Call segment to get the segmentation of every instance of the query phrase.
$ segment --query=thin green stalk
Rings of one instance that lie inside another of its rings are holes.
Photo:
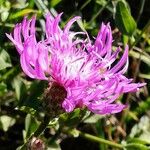
[[[143,12],[144,7],[145,3],[145,0],[141,0],[140,3],[140,7],[137,19],[137,21],[136,19],[137,25]]]
[[[48,13],[50,11],[48,9],[43,2],[43,0],[35,0],[35,3],[40,10],[44,11],[44,13]]]
[[[44,119],[44,123],[43,121],[38,128],[34,133],[33,136],[36,137],[40,136],[44,131],[48,125],[51,119],[50,117],[46,115]]]
[[[147,79],[150,79],[150,74],[145,74],[139,73],[139,77]]]
[[[33,138],[31,137],[37,137],[41,135],[47,127],[51,119],[50,117],[46,115],[43,122],[41,122],[41,123],[35,132],[27,139],[26,143],[25,143],[18,149],[21,150],[25,150],[29,141]]]
[[[0,21],[0,26],[4,26],[10,28],[14,28],[16,26],[14,24],[6,23],[1,23]]]
[[[92,0],[87,0],[80,8],[79,10],[81,10],[85,8],[91,1]]]
[[[119,149],[123,149],[125,147],[122,145],[108,140],[103,139],[99,137],[94,136],[87,133],[83,133],[80,131],[79,130],[79,135],[91,141],[98,142],[96,143],[101,143],[114,147]]]
[[[78,135],[89,140],[95,142],[102,144],[105,144],[112,147],[120,149],[123,149],[125,147],[121,144],[116,143],[112,141],[111,141],[98,137],[95,136],[87,133],[84,133],[78,130],[74,129],[75,130],[68,131],[64,130],[62,131],[68,134],[71,134],[71,136],[73,132],[74,134],[74,132],[80,134]]]
[[[89,22],[90,25],[98,16],[107,6],[109,4],[110,0],[108,0],[106,4],[103,6],[102,7],[92,18]]]

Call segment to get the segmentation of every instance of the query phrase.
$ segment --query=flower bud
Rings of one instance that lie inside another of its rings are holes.
[[[29,150],[46,150],[46,147],[44,143],[41,139],[34,137],[29,141],[28,146],[27,150],[28,149]]]

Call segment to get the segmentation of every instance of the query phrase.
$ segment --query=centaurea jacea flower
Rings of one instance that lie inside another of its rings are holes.
[[[115,103],[115,100],[118,99],[121,94],[128,92],[132,92],[145,85],[144,83],[132,83],[132,79],[128,79],[123,75],[126,71],[128,67],[128,47],[127,45],[122,56],[120,60],[116,63],[117,56],[121,49],[119,47],[114,53],[112,50],[112,34],[111,29],[109,24],[102,24],[99,33],[93,45],[86,32],[74,32],[70,31],[72,24],[81,17],[75,17],[68,22],[62,30],[59,25],[60,19],[62,14],[60,14],[56,17],[54,17],[50,14],[46,14],[46,36],[45,40],[37,42],[35,35],[35,16],[30,20],[24,19],[22,23],[16,25],[13,35],[7,35],[9,39],[13,42],[16,48],[20,55],[20,60],[23,71],[30,77],[36,79],[44,80],[48,80],[52,88],[48,92],[53,95],[49,96],[54,99],[57,99],[56,103],[59,103],[66,112],[70,112],[79,107],[87,107],[87,109],[95,113],[100,114],[108,114],[115,113],[119,112],[127,106],[119,103]],[[80,38],[75,38],[79,34],[84,34],[87,38],[84,40]],[[60,88],[61,92],[66,93],[61,95],[55,93],[55,89],[58,93]],[[52,97],[55,95],[56,98]]]

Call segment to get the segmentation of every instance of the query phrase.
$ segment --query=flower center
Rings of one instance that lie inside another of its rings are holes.
[[[67,96],[67,92],[65,88],[59,84],[55,82],[53,82],[50,86],[48,94],[50,100],[51,99],[53,101],[54,101],[58,103],[62,103],[62,102]]]
[[[56,82],[51,82],[49,85],[49,86],[44,93],[44,95],[43,99],[45,103],[44,104],[45,110],[51,117],[55,117],[64,112],[64,109],[62,108],[62,104],[64,100],[67,96],[67,92],[65,88],[61,85]]]

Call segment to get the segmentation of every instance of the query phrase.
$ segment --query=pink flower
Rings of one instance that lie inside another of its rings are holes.
[[[127,106],[119,103],[115,103],[115,100],[118,99],[121,94],[128,92],[132,92],[145,85],[145,83],[132,83],[132,79],[128,79],[123,75],[126,71],[128,67],[128,46],[125,47],[124,53],[120,60],[116,64],[116,59],[121,49],[119,47],[114,53],[112,50],[112,37],[111,28],[109,24],[106,25],[102,23],[101,28],[95,41],[93,45],[86,32],[77,32],[69,31],[75,21],[81,17],[75,17],[68,22],[62,30],[59,25],[61,14],[54,18],[51,14],[46,14],[46,36],[45,40],[37,42],[35,35],[35,16],[30,20],[24,19],[22,23],[17,24],[14,29],[13,36],[7,34],[8,38],[13,42],[16,48],[20,55],[20,60],[23,71],[30,77],[35,79],[46,80],[52,83],[56,83],[65,89],[67,93],[62,103],[62,106],[66,112],[70,112],[79,107],[87,107],[91,111],[98,114],[108,114],[115,113],[119,112]],[[80,38],[75,37],[79,34],[82,34],[87,37],[85,40]]]

